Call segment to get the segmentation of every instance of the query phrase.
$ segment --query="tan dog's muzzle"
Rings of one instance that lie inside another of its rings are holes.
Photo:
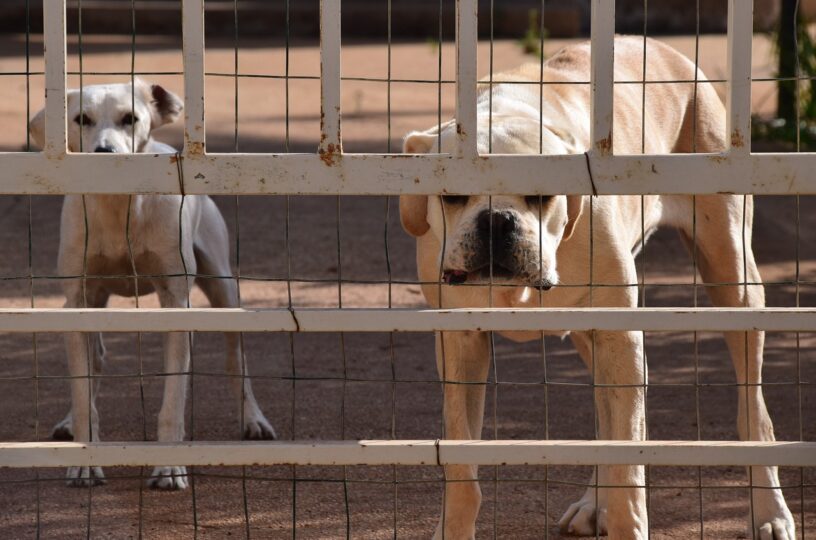
[[[443,280],[449,284],[462,284],[468,282],[507,282],[525,286],[532,286],[541,290],[548,290],[555,284],[549,273],[542,270],[541,252],[535,238],[530,238],[528,233],[521,224],[521,218],[515,210],[509,208],[497,210],[486,209],[479,212],[468,232],[461,238],[460,247],[462,254],[460,267],[444,267]]]

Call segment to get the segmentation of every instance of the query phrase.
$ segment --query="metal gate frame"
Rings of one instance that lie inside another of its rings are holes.
[[[456,95],[457,147],[452,155],[345,154],[342,150],[340,92],[340,0],[321,0],[321,143],[317,154],[206,153],[204,97],[204,0],[183,0],[183,46],[185,101],[184,149],[175,155],[118,154],[74,154],[66,151],[66,45],[65,0],[44,0],[46,111],[45,147],[41,153],[0,153],[0,194],[122,193],[336,195],[467,194],[713,194],[816,194],[816,154],[751,154],[750,149],[751,58],[753,1],[729,0],[727,123],[729,148],[721,154],[613,156],[612,152],[614,0],[592,0],[591,147],[588,153],[594,176],[590,179],[584,155],[551,156],[479,155],[476,148],[477,32],[477,0],[456,0]],[[384,441],[110,443],[46,442],[0,443],[0,467],[53,467],[91,465],[267,465],[446,464],[693,465],[697,466],[742,465],[816,466],[816,442],[628,441],[517,441],[388,440]],[[816,308],[717,309],[620,308],[435,310],[431,309],[30,309],[0,309],[0,333],[89,331],[116,332],[197,331],[262,332],[533,330],[737,331],[741,330],[816,331]],[[546,184],[539,181],[543,163],[549,172]],[[96,178],[117,177],[117,183],[97,182]]]

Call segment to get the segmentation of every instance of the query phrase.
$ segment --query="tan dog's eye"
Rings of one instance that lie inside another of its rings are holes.
[[[121,124],[124,126],[132,125],[139,121],[138,117],[134,115],[131,113],[127,113],[122,117]]]
[[[463,205],[468,202],[469,197],[460,195],[443,195],[442,197],[443,201],[447,204],[456,205]]]
[[[82,113],[75,116],[74,122],[82,126],[93,126],[94,122],[86,114]]]
[[[553,197],[548,195],[546,196],[525,196],[525,200],[529,206],[537,207],[539,204],[542,206],[546,205]]]

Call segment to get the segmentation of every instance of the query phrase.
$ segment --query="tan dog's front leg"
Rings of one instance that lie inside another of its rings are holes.
[[[480,439],[483,421],[486,382],[490,355],[488,334],[479,332],[446,332],[437,334],[436,342],[437,365],[440,378],[444,384],[444,403],[443,408],[446,439]],[[481,500],[481,493],[478,483],[478,467],[469,465],[449,465],[445,467],[446,482],[442,513],[434,538],[450,540],[469,539],[475,538],[475,526]]]
[[[646,368],[643,358],[642,335],[638,332],[596,332],[594,338],[591,333],[577,333],[572,336],[578,350],[593,375],[598,423],[598,438],[609,440],[645,440],[645,394]],[[645,489],[636,487],[645,485],[644,467],[627,466],[598,467],[598,490],[591,486],[579,501],[570,506],[559,522],[562,531],[569,534],[592,535],[608,533],[611,538],[631,539],[646,538],[648,534]],[[602,486],[634,486],[608,488]],[[593,475],[592,484],[597,476]]]
[[[764,288],[751,246],[751,227],[753,204],[752,198],[712,196],[697,198],[697,213],[711,218],[697,223],[697,246],[692,240],[693,228],[687,224],[684,238],[688,247],[698,255],[700,273],[706,283],[718,285],[706,288],[714,306],[760,308],[765,306]],[[762,388],[762,375],[764,340],[764,331],[726,333],[725,337],[736,374],[738,403],[738,432],[742,441],[775,441],[773,425],[764,400]],[[795,522],[782,493],[777,467],[751,467],[750,472],[752,503],[751,513],[753,518],[751,534],[756,538],[786,540],[796,538]],[[743,208],[749,213],[743,217]],[[742,228],[747,223],[747,231]]]
[[[165,334],[164,367],[166,374],[162,404],[158,417],[158,440],[162,442],[182,441],[185,435],[184,416],[187,389],[189,381],[190,347],[190,334],[186,332],[169,332]],[[148,486],[160,489],[185,489],[187,485],[186,467],[181,466],[157,466],[148,482]],[[156,287],[162,307],[185,307],[188,287],[184,278],[168,278],[167,280],[157,283]]]

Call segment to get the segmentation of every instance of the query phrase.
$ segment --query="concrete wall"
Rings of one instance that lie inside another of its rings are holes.
[[[398,39],[415,38],[423,39],[438,36],[440,5],[442,1],[443,33],[447,39],[454,34],[454,0],[392,0],[392,36]],[[387,5],[386,0],[343,0],[343,37],[382,38],[386,35]],[[696,0],[648,0],[647,32],[651,35],[670,33],[694,33],[696,26]],[[131,0],[83,0],[83,31],[89,33],[131,33]],[[239,30],[242,35],[282,35],[285,17],[285,2],[275,0],[239,0]],[[546,0],[545,24],[550,36],[557,37],[589,35],[589,0]],[[137,0],[136,27],[140,34],[179,34],[181,26],[180,2],[176,0]],[[494,0],[493,30],[497,37],[521,37],[527,29],[530,11],[541,9],[541,0]],[[318,14],[319,0],[290,0],[289,13],[291,34],[296,37],[317,38],[319,27]],[[231,35],[234,31],[233,0],[206,0],[207,34]],[[617,30],[623,33],[642,32],[644,20],[644,0],[617,0]],[[727,0],[700,0],[701,32],[721,32],[725,30],[727,18]],[[26,27],[26,0],[0,0],[0,32],[24,32]],[[773,30],[778,16],[780,0],[755,0],[755,28],[759,30]],[[33,32],[41,31],[42,0],[30,0],[31,28]],[[480,0],[480,31],[487,36],[489,29],[489,0]],[[70,32],[75,32],[77,27],[76,0],[69,0],[68,24]],[[802,11],[816,17],[816,0],[802,0]]]

